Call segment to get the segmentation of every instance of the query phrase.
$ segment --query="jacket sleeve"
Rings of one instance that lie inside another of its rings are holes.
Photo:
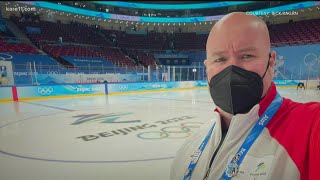
[[[320,154],[320,108],[318,108],[318,110],[315,115],[315,119],[314,123],[312,127],[310,138],[309,147],[309,162],[308,166],[309,170],[309,180],[319,180],[319,172]]]

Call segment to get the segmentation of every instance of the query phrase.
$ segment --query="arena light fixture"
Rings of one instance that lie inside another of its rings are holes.
[[[253,1],[248,1],[228,2],[227,1],[221,2],[217,2],[203,3],[183,4],[155,4],[137,3],[133,2],[115,1],[92,1],[93,3],[100,4],[115,6],[128,8],[147,9],[151,9],[170,10],[176,10],[195,9],[204,9],[211,8],[224,7],[228,6],[244,4],[250,3]]]

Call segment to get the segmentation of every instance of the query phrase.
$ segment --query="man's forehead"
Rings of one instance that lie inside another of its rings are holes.
[[[213,49],[207,48],[207,54],[211,56],[220,56],[226,54],[228,54],[228,50],[230,49],[225,48],[227,49],[219,48],[211,48]],[[240,46],[239,48],[235,48],[234,47],[233,52],[237,53],[248,52],[254,52],[258,51],[258,48],[255,47],[251,45],[247,46]]]
[[[232,33],[234,32],[229,31],[228,33],[220,34],[220,33],[212,36],[208,38],[208,43],[207,41],[206,49],[208,53],[215,54],[219,53],[220,54],[225,51],[231,51],[239,53],[241,52],[250,51],[260,51],[262,47],[263,49],[267,47],[268,43],[268,39],[263,35],[262,36],[260,32],[253,31],[245,32],[247,31],[239,32],[240,31]]]

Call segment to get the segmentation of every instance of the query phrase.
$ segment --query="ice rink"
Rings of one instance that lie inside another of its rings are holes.
[[[85,98],[35,101],[8,103],[0,103],[0,180],[114,180],[168,180],[172,161],[176,152],[185,140],[189,136],[210,119],[214,106],[207,89],[199,89],[197,90],[190,90],[137,94],[105,96]],[[278,89],[280,95],[298,102],[320,101],[320,91],[312,90]]]

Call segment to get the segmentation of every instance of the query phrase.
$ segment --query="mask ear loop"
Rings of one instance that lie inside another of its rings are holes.
[[[262,75],[262,80],[264,78],[269,67],[270,60],[271,56],[271,53],[269,53],[269,57],[267,67],[263,76]]]

